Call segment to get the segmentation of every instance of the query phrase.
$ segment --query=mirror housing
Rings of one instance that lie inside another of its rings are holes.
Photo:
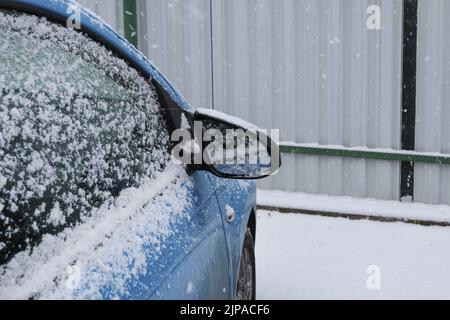
[[[261,179],[274,174],[278,171],[281,165],[281,159],[279,146],[266,131],[258,128],[252,124],[235,117],[214,110],[206,109],[198,109],[193,115],[193,125],[192,129],[195,147],[191,151],[194,157],[194,164],[190,164],[188,168],[190,171],[197,170],[207,171],[221,178],[240,179]]]

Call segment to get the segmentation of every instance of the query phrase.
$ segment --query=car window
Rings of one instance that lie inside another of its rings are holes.
[[[35,247],[46,234],[56,234],[79,223],[91,215],[94,209],[112,203],[122,190],[131,187],[137,187],[145,178],[150,177],[163,170],[169,158],[169,136],[166,126],[164,111],[159,104],[153,85],[108,50],[81,33],[50,22],[41,18],[5,10],[0,12],[0,265],[6,263],[18,252]]]

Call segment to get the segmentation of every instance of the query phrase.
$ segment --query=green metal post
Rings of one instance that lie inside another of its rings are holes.
[[[127,40],[136,47],[138,47],[138,42],[137,11],[137,5],[136,0],[123,0],[123,11],[124,31],[124,35]]]

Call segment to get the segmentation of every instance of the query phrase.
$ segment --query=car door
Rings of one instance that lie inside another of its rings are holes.
[[[152,299],[226,299],[231,296],[230,283],[230,276],[227,249],[222,222],[220,218],[220,209],[207,172],[196,172],[189,179],[188,197],[190,204],[189,213],[175,225],[177,232],[163,242],[164,250],[160,259],[152,260],[151,269],[164,271],[160,275],[144,277],[136,283],[151,283],[150,288],[157,288],[150,290]],[[149,294],[144,291],[140,294],[132,298],[144,298]]]
[[[104,47],[81,33],[33,16],[0,9],[0,62],[1,122],[0,151],[3,156],[0,166],[1,199],[0,204],[0,255],[3,273],[0,277],[0,296],[18,298],[85,298],[160,299],[173,298],[218,299],[231,297],[228,251],[219,206],[207,173],[197,172],[190,175],[179,165],[171,162],[169,150],[170,140],[165,111],[150,80],[143,78],[124,61],[116,57]]]

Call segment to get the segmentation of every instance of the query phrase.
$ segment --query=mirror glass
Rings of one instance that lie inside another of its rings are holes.
[[[211,166],[221,175],[231,177],[254,179],[265,177],[275,172],[279,166],[279,161],[278,146],[274,144],[265,132],[254,129],[245,129],[231,126],[218,120],[210,119],[202,120],[203,130],[204,160],[206,164]],[[274,155],[272,151],[276,151]]]

